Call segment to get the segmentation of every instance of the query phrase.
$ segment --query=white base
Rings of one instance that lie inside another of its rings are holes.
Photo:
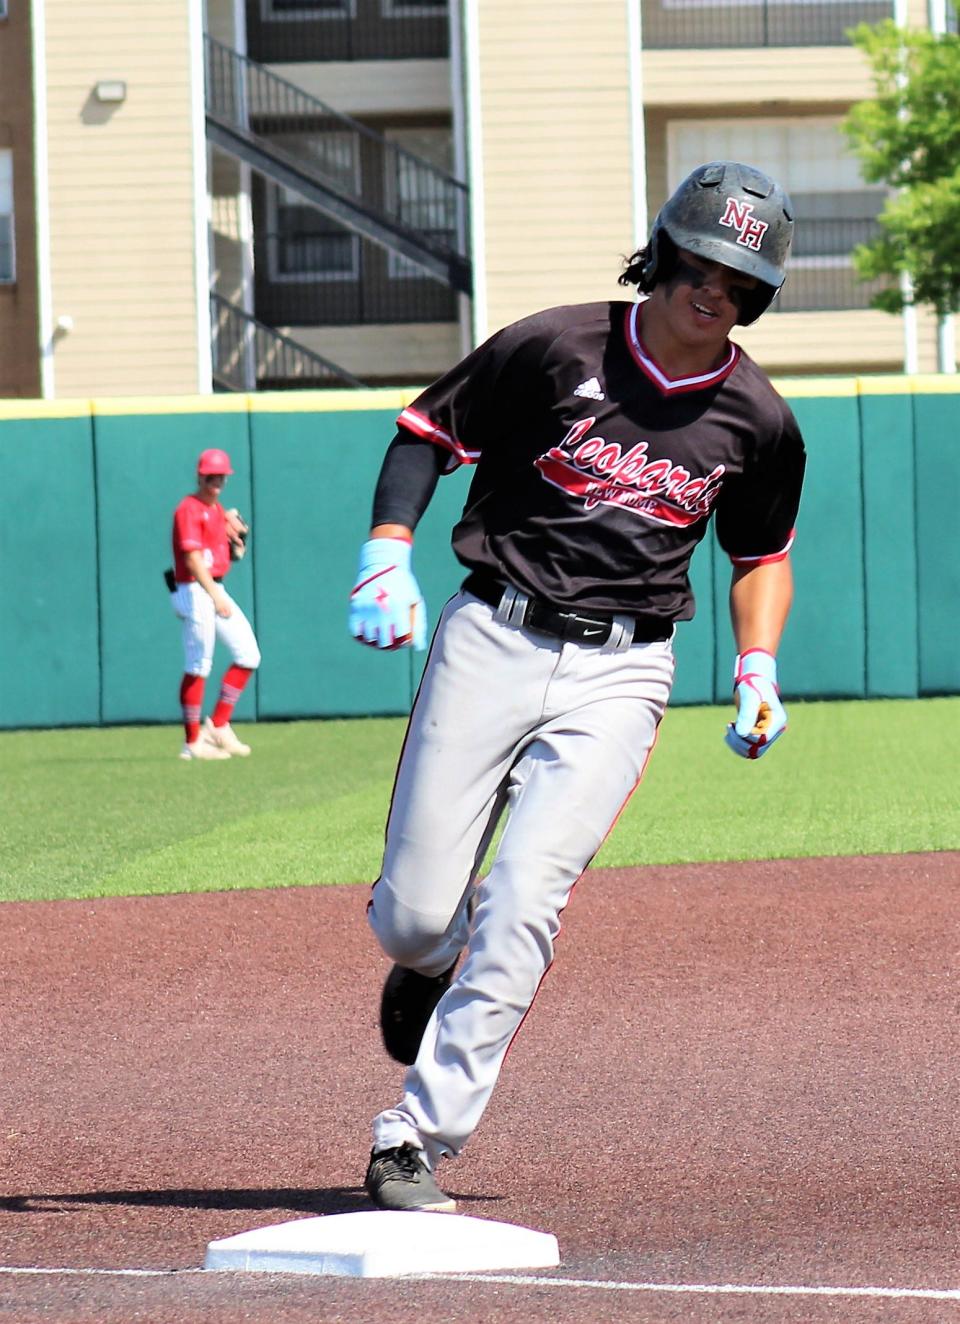
[[[560,1263],[557,1239],[553,1235],[506,1223],[460,1215],[422,1212],[369,1211],[294,1220],[253,1230],[209,1243],[203,1269],[315,1274],[361,1277],[386,1277],[523,1268],[554,1267]]]

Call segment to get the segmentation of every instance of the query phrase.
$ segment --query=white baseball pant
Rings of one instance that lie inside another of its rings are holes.
[[[216,640],[228,648],[236,665],[253,670],[260,666],[261,654],[250,623],[236,602],[226,594],[233,610],[228,618],[217,615],[212,598],[198,582],[179,583],[171,598],[174,613],[181,619],[184,656],[184,669],[186,674],[207,677],[211,671]]]
[[[675,666],[670,640],[614,650],[561,641],[500,622],[489,605],[463,592],[448,603],[438,627],[404,744],[389,817],[383,866],[368,908],[368,920],[385,953],[396,963],[432,977],[448,969],[466,943],[466,957],[426,1029],[416,1062],[405,1075],[403,1100],[374,1119],[374,1146],[381,1149],[409,1142],[423,1149],[428,1164],[459,1152],[480,1121],[508,1049],[553,958],[554,943],[572,887],[595,855],[642,775],[669,697]],[[509,812],[490,873],[477,885],[478,873],[504,807]],[[472,923],[467,907],[475,891]]]

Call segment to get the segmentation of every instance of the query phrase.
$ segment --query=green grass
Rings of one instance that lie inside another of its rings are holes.
[[[161,727],[12,732],[0,734],[0,900],[98,896],[370,881],[378,870],[384,821],[403,730],[401,720],[364,720],[264,724],[241,729],[256,747],[252,758],[206,765],[178,761],[179,730]],[[735,758],[721,743],[727,708],[679,708],[669,711],[647,776],[596,861],[604,865],[960,849],[957,740],[960,729],[960,699],[790,704],[791,729],[776,750],[754,765]]]

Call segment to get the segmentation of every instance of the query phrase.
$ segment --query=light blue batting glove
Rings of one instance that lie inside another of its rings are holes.
[[[735,722],[729,724],[725,736],[726,743],[736,754],[749,759],[759,759],[785,731],[787,724],[787,715],[780,701],[777,683],[777,666],[775,657],[764,650],[754,649],[736,657],[734,677],[734,697],[738,707],[738,715]]]
[[[412,547],[406,540],[395,538],[373,538],[364,543],[361,549],[356,583],[350,595],[349,628],[354,638],[364,644],[386,650],[392,650],[411,645],[419,651],[426,647],[426,617],[424,600],[410,568]]]

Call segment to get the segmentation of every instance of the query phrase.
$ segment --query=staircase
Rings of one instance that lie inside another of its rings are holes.
[[[220,391],[253,391],[271,389],[320,389],[342,387],[363,388],[365,384],[340,367],[280,332],[263,324],[236,305],[216,294],[210,294],[214,385]]]
[[[206,34],[206,120],[208,140],[349,229],[414,262],[459,293],[471,293],[472,273],[467,236],[468,190],[464,184],[215,39]],[[379,169],[360,170],[338,150],[344,134],[355,135],[367,157],[379,163]]]

